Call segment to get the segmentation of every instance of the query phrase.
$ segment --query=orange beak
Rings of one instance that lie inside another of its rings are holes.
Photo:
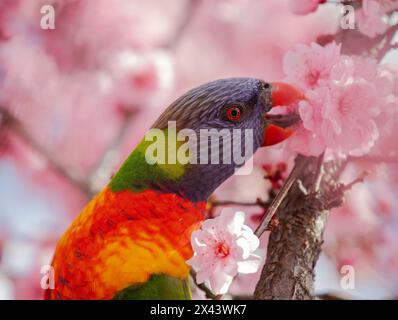
[[[304,100],[306,99],[304,95],[301,91],[294,87],[288,84],[282,83],[272,83],[272,89],[271,93],[272,107],[279,106],[291,106],[297,104],[300,100]],[[264,132],[264,141],[263,146],[267,146],[274,145],[283,141],[288,138],[293,134],[294,130],[291,123],[285,119],[281,118],[280,123],[276,122],[266,125]],[[287,115],[288,118],[292,116]]]

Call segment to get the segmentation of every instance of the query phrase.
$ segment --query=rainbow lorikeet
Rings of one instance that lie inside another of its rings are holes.
[[[108,184],[82,211],[59,241],[53,259],[55,289],[46,289],[45,299],[190,299],[191,295],[188,282],[189,268],[185,263],[193,254],[190,242],[191,232],[198,227],[205,216],[206,200],[221,183],[234,173],[236,166],[233,162],[205,163],[199,161],[167,163],[149,163],[146,151],[152,142],[143,139],[126,160]],[[185,127],[197,134],[201,129],[250,129],[252,133],[253,152],[261,146],[278,143],[289,135],[286,118],[271,124],[264,116],[274,105],[287,105],[302,98],[300,92],[286,84],[279,83],[273,84],[251,78],[232,78],[218,80],[202,85],[187,92],[170,105],[152,127],[170,136],[169,121],[175,121],[178,132]],[[229,152],[232,148],[223,148],[224,140],[220,139],[219,149],[205,148],[221,153]]]

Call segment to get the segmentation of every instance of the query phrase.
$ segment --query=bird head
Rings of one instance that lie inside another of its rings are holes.
[[[185,151],[191,150],[189,163],[185,163],[183,173],[180,178],[166,183],[159,183],[157,187],[178,193],[193,200],[204,200],[226,179],[247,161],[259,147],[272,145],[282,141],[290,136],[299,117],[295,114],[267,117],[268,112],[275,106],[287,106],[296,103],[304,98],[303,94],[295,88],[287,84],[281,83],[269,83],[262,80],[251,78],[231,78],[218,80],[204,84],[185,93],[170,105],[157,120],[152,127],[166,132],[171,136],[170,125],[176,129],[177,136],[171,139],[178,139],[179,134],[180,140],[177,144],[177,148],[182,144],[181,140],[187,143],[188,147]]]
[[[196,131],[203,129],[229,130],[234,129],[250,129],[255,132],[256,142],[261,143],[256,147],[274,145],[288,138],[294,130],[293,128],[300,118],[294,112],[284,116],[267,115],[274,106],[292,106],[305,98],[303,92],[288,84],[280,82],[266,82],[260,79],[248,78],[231,78],[222,79],[207,83],[188,91],[170,105],[162,114],[152,126],[153,128],[166,129],[169,122],[175,122],[178,130],[189,128]]]

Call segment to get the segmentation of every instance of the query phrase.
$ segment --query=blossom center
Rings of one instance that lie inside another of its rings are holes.
[[[229,255],[230,251],[229,247],[224,244],[226,243],[218,243],[215,249],[215,252],[217,256],[223,258]]]
[[[307,79],[306,79],[309,86],[312,88],[316,86],[319,80],[320,76],[320,72],[315,70],[314,70],[308,74],[307,75]]]

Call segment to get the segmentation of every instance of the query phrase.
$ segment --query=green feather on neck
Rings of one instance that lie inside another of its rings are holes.
[[[130,190],[134,192],[141,192],[150,188],[151,183],[158,183],[170,181],[177,181],[182,178],[188,166],[189,152],[188,144],[186,142],[177,140],[175,132],[168,133],[168,129],[163,130],[157,129],[151,129],[122,165],[119,170],[114,176],[108,186],[114,192],[125,190]]]

